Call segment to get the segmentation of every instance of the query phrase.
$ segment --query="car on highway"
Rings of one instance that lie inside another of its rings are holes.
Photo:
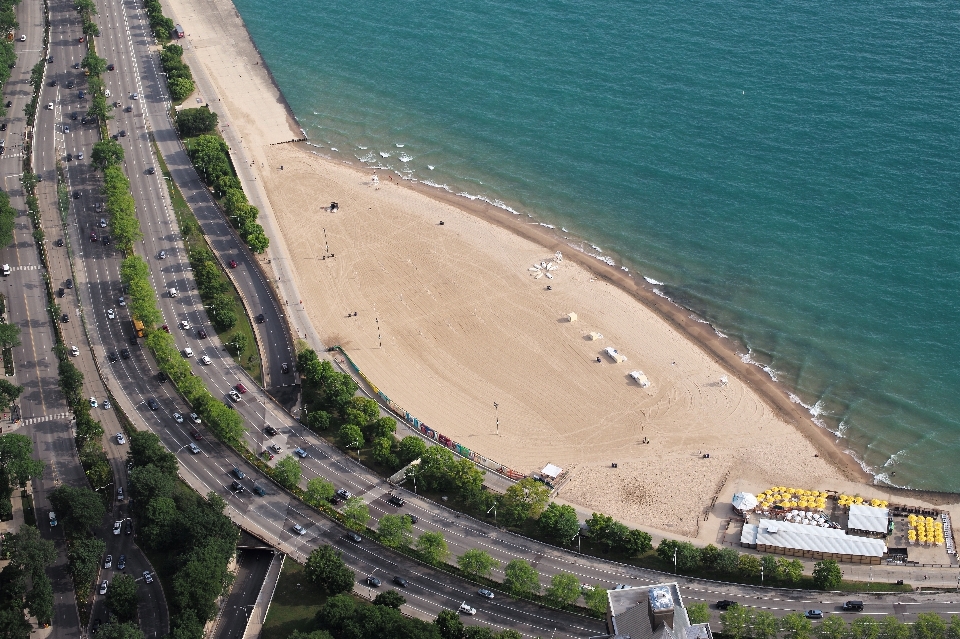
[[[185,320],[181,320],[179,325],[181,329],[186,330],[190,330],[191,326],[190,322]]]
[[[50,511],[49,514],[49,525],[52,527],[56,527],[58,524],[55,513],[54,511]]]
[[[231,485],[232,490],[236,492],[237,493],[242,493],[244,492],[244,488],[242,484],[237,480],[233,480],[232,484]]]
[[[71,352],[72,356],[76,357],[79,356],[79,351],[78,347],[74,345],[75,346],[71,346]]]
[[[805,617],[809,619],[822,619],[824,615],[822,611],[814,609],[805,611]]]
[[[283,374],[287,374],[291,371],[290,370],[289,364],[285,363],[281,363],[281,373]]]
[[[278,434],[278,431],[273,427],[268,425],[264,429],[264,431],[267,435],[274,436]]]
[[[197,441],[201,441],[203,438],[202,434],[196,429],[191,429],[191,437]],[[191,419],[196,423],[200,423],[200,419],[195,413],[191,413]]]
[[[182,424],[184,421],[183,415],[178,412],[174,412],[176,413],[173,413],[173,418],[178,424]]]
[[[126,565],[126,558],[125,554],[121,554],[118,559],[117,562],[117,569],[121,571],[125,569]]]
[[[121,358],[118,354],[117,356],[117,351],[110,351],[110,354],[106,356],[110,361],[111,364]]]
[[[463,602],[458,609],[460,613],[471,615],[476,615],[476,609]]]
[[[126,441],[124,433],[120,432],[119,431],[116,435],[117,444],[122,445],[126,444]]]
[[[118,305],[122,307],[125,307],[126,305],[125,298],[122,296],[121,295],[118,299]]]
[[[93,408],[97,408],[98,406],[98,402],[95,397],[91,397],[89,400],[90,407]]]
[[[389,503],[398,507],[404,506],[405,502],[403,498],[396,495],[391,495],[388,499]]]
[[[158,254],[158,259],[165,259],[167,256],[166,251],[164,250],[160,250]]]
[[[200,358],[201,363],[204,365],[209,365],[213,362],[212,361],[208,356],[205,355]]]
[[[133,532],[133,525],[131,520],[127,519],[125,522],[124,529],[125,535],[131,535]]]
[[[93,243],[94,242],[98,241],[98,236],[96,232],[92,231],[90,235],[90,239]],[[70,155],[69,153],[68,156]]]
[[[109,554],[105,556],[103,568],[108,569],[112,568],[113,559],[112,555]]]
[[[168,333],[170,333],[170,330],[168,325],[167,324],[163,324],[161,327],[161,329]]]
[[[230,260],[229,263],[230,268],[233,269],[237,268],[238,264],[236,260]]]
[[[153,577],[150,571],[145,571],[142,573],[144,581],[148,584],[152,583],[153,581]]]
[[[103,580],[100,585],[99,590],[99,594],[101,595],[105,595],[107,591],[109,585],[107,580]]]
[[[846,611],[861,612],[863,611],[864,607],[863,601],[855,600],[847,601],[842,605],[842,610]]]
[[[478,594],[484,597],[489,599],[493,599],[495,595],[494,594],[493,592],[487,589],[480,589],[479,591],[478,589]]]
[[[80,199],[81,195],[80,191],[74,191],[73,194],[73,198],[76,199]],[[69,132],[69,129],[67,128],[66,132]]]
[[[309,455],[306,451],[301,448],[297,448],[293,451],[298,457],[303,458],[307,458],[310,456]]]
[[[406,516],[412,525],[413,524],[417,524],[419,520],[417,516],[412,514],[407,514]]]
[[[125,107],[124,111],[128,113],[132,112],[132,110],[133,110],[131,105],[127,105],[129,106]]]
[[[231,473],[238,479],[243,479],[245,478],[245,474],[239,467],[235,466],[232,467]]]
[[[79,90],[78,93],[78,98],[80,99],[84,99],[85,97],[85,91],[81,90]]]
[[[283,450],[281,446],[275,443],[271,443],[268,447],[271,451],[277,454],[280,454]]]
[[[107,226],[107,222],[105,218],[100,218],[99,222],[99,226],[102,228],[106,228]]]
[[[260,485],[255,483],[253,487],[253,492],[259,496],[265,496],[266,492],[265,491]]]
[[[65,313],[63,313],[60,318],[62,323],[66,323],[69,322],[69,315]]]
[[[367,577],[365,581],[368,586],[374,587],[378,587],[381,585],[381,581],[376,577],[371,575]]]
[[[57,295],[59,298],[63,298],[65,295],[65,290],[63,287],[59,287],[61,288],[58,288]]]
[[[109,400],[105,399],[102,404],[101,408],[105,410],[109,410],[112,406]]]
[[[73,68],[75,69],[79,69],[80,67],[80,63],[78,62],[76,63],[74,63]]]
[[[128,359],[132,356],[128,348],[123,348],[120,352],[121,357],[124,359]]]
[[[110,64],[107,66],[107,70],[109,71],[113,71],[115,70],[115,66],[114,64]]]
[[[353,495],[348,491],[341,488],[336,491],[335,495],[345,500],[350,499]]]
[[[256,322],[259,323],[263,323],[265,322],[265,318],[264,314],[261,313],[256,316]]]
[[[1,123],[0,124],[0,131],[6,131],[7,129],[7,123],[5,122]]]
[[[238,392],[244,395],[247,391],[246,387],[241,383],[237,383],[235,387]]]
[[[146,172],[146,173],[150,175],[154,175],[156,171],[155,168],[156,167],[149,167]]]
[[[719,600],[716,605],[717,609],[722,610],[726,610],[734,606],[739,605],[735,602],[730,600]]]
[[[64,245],[64,241],[62,238],[58,238],[55,242],[55,246],[59,247],[63,247]]]
[[[147,399],[147,404],[149,408],[153,411],[154,411],[158,410],[159,406],[159,404],[155,398],[151,397]]]
[[[359,543],[362,541],[362,537],[358,534],[356,532],[348,531],[345,535],[346,538],[355,543]]]
[[[69,277],[65,282],[65,287],[68,289],[72,289],[74,284],[73,285],[73,280]]]
[[[71,162],[73,159],[73,154],[71,153],[67,153],[66,156],[66,160],[67,162]]]
[[[115,521],[115,523],[113,527],[113,534],[116,535],[120,535],[121,533],[123,522],[121,521]]]
[[[291,529],[299,535],[304,535],[306,531],[304,527],[299,524],[294,524]]]
[[[407,583],[406,579],[403,578],[399,576],[394,576],[392,580],[394,584],[403,588],[406,588],[408,584]]]
[[[118,133],[119,137],[126,137],[127,134],[125,130],[122,130]]]
[[[123,489],[122,487],[118,487],[117,492],[117,501],[124,501],[124,494]]]
[[[26,40],[26,35],[22,34],[19,38],[20,43],[21,42],[25,42]]]
[[[75,82],[71,80],[66,83],[66,88],[69,89],[73,89],[75,86]],[[77,119],[77,112],[73,112],[72,117],[73,120]]]
[[[116,317],[116,313],[114,309],[110,308],[111,309],[107,309],[106,316],[107,314],[108,319],[115,319]]]
[[[201,452],[200,448],[194,443],[192,441],[189,445],[189,449],[192,454],[198,454]]]
[[[207,338],[207,334],[205,330],[203,328],[199,328],[197,331],[197,337],[203,339],[203,338]]]
[[[228,395],[233,402],[237,402],[241,401],[241,398],[239,393],[238,393],[234,390],[230,390],[228,394]]]
[[[137,100],[139,99],[139,95],[138,93],[134,93],[130,96],[132,100]]]
[[[343,499],[335,495],[336,496],[334,496],[330,498],[330,502],[333,506],[337,506],[343,502]]]

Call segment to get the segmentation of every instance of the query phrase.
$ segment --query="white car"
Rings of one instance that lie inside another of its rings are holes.
[[[116,314],[115,310],[111,308],[107,310],[107,315],[108,319],[114,319],[116,318]]]
[[[54,103],[51,102],[46,105],[46,109],[49,110],[53,110],[54,106]]]
[[[102,404],[102,408],[105,410],[109,410],[112,406],[109,400],[104,400]]]
[[[298,535],[304,535],[306,531],[300,524],[294,524],[292,528]]]
[[[79,351],[78,347],[74,345],[74,346],[71,347],[71,352],[72,356],[77,357],[79,356]]]
[[[208,356],[204,355],[205,356],[202,356],[200,362],[204,365],[209,365],[213,362],[212,361]]]
[[[241,401],[241,397],[239,393],[238,392],[234,390],[230,390],[228,394],[230,398],[233,402],[239,402]]]
[[[185,347],[183,350],[183,356],[187,358],[189,358],[193,356],[193,352],[191,347]]]
[[[184,320],[180,322],[180,325],[181,329],[186,330],[190,330],[191,326],[191,325],[188,321]]]
[[[97,408],[98,406],[98,401],[93,397],[92,396],[89,400],[90,407],[93,408]]]
[[[121,534],[122,526],[123,521],[115,521],[115,523],[113,527],[113,534],[115,535],[119,535]]]
[[[22,34],[19,39],[21,42],[25,42],[26,40],[26,35],[24,34]]]
[[[103,568],[106,569],[110,569],[112,566],[112,562],[113,560],[112,555],[108,554],[105,558]]]
[[[122,432],[116,434],[117,443],[121,445],[125,444],[126,440],[124,435]]]
[[[179,412],[175,412],[173,415],[174,420],[179,424],[182,424],[184,421],[183,417]]]
[[[189,449],[192,454],[199,454],[201,451],[198,446],[194,443],[190,443],[189,445]]]
[[[108,582],[107,580],[103,580],[100,585],[99,592],[100,595],[105,595],[107,591],[108,587]]]
[[[149,571],[144,571],[143,574],[144,581],[149,584],[153,582],[153,577]]]
[[[166,253],[164,250],[160,250],[158,254],[158,259],[165,259],[166,257]]]
[[[476,609],[463,602],[459,608],[459,612],[464,614],[471,615],[476,615]]]
[[[484,597],[489,599],[493,599],[495,594],[491,591],[486,589],[480,589],[479,591],[478,589],[478,594]]]
[[[112,96],[111,92],[109,89],[105,89],[104,92],[104,96],[109,98],[110,97]]]
[[[49,523],[51,527],[56,527],[58,523],[56,517],[55,512],[50,510],[49,515]]]
[[[118,298],[118,302],[119,306],[124,307],[126,306],[125,298],[121,296],[121,297]]]
[[[275,443],[271,443],[269,447],[269,449],[273,452],[277,454],[280,454],[283,450],[281,446]]]
[[[189,416],[192,421],[197,424],[201,423],[201,420],[199,416],[195,413],[191,413]]]
[[[140,99],[139,98],[139,94],[138,93],[134,93],[131,95],[131,99],[136,100]]]

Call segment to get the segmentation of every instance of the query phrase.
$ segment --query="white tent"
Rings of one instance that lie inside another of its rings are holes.
[[[616,363],[620,363],[625,362],[627,358],[619,353],[617,350],[612,347],[608,347],[604,349],[604,353],[609,357]]]
[[[574,312],[572,312],[567,314],[567,321],[573,323],[571,322],[576,322],[578,318],[577,314]]]
[[[629,376],[635,381],[642,387],[647,387],[651,384],[645,374],[640,370],[629,372]]]
[[[551,479],[556,479],[563,471],[563,469],[553,464],[547,464],[541,471],[541,475]]]
[[[740,492],[734,495],[732,499],[732,504],[735,509],[742,511],[751,510],[757,506],[758,502],[756,496],[750,493]]]
[[[601,334],[597,332],[590,332],[587,337],[591,340],[593,341],[598,340],[603,338],[602,334]]]

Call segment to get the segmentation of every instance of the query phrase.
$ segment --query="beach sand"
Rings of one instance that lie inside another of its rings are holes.
[[[241,177],[268,231],[274,233],[267,270],[284,263],[293,274],[302,299],[288,301],[305,312],[324,345],[340,344],[371,380],[396,403],[438,431],[486,457],[528,474],[551,462],[570,471],[560,497],[584,509],[602,511],[626,523],[678,535],[710,537],[700,524],[718,496],[728,494],[731,485],[758,491],[771,485],[824,486],[868,478],[852,459],[757,367],[741,361],[734,345],[684,310],[655,295],[651,287],[572,249],[564,239],[527,219],[421,185],[398,185],[398,177],[381,172],[376,183],[372,171],[321,156],[303,144],[280,144],[301,135],[229,0],[165,0],[165,8],[187,28],[187,62],[210,78],[215,95],[201,95],[221,117],[222,130],[241,139]],[[549,279],[529,269],[550,260],[558,266]],[[600,351],[611,345],[628,359],[617,365]],[[642,369],[652,384],[641,389],[627,374]],[[334,213],[323,208],[335,200],[341,205]],[[599,341],[585,339],[590,331],[604,335]],[[565,321],[570,311],[579,315],[576,322]]]

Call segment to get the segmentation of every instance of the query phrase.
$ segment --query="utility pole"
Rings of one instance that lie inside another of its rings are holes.
[[[498,437],[499,435],[499,423],[498,408],[499,404],[495,401],[493,404],[495,408],[496,418],[496,433]]]

